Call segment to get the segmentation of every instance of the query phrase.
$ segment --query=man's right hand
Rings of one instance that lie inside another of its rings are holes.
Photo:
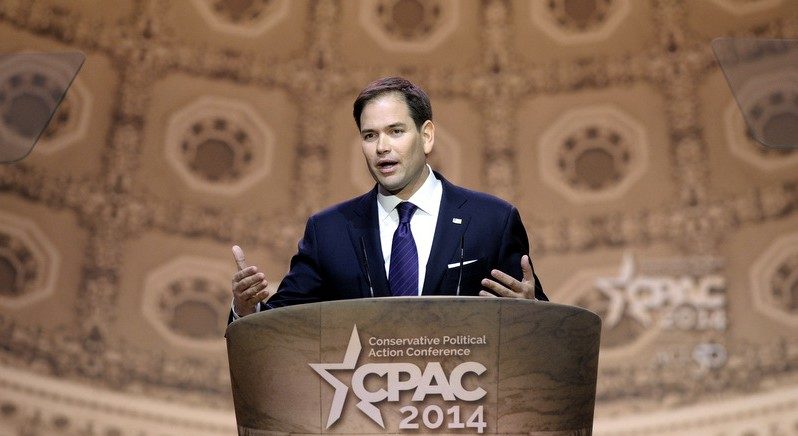
[[[239,246],[236,245],[232,247],[233,255],[237,266],[238,272],[234,274],[232,281],[233,304],[233,308],[236,314],[241,317],[255,312],[258,303],[269,298],[269,292],[266,288],[268,284],[264,274],[257,271],[257,267],[253,266],[247,266],[243,252]]]

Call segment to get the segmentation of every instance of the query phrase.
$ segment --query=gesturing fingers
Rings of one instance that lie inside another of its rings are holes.
[[[243,251],[238,245],[233,245],[232,250],[233,256],[239,271],[247,268],[247,266]]]
[[[233,282],[233,290],[234,294],[240,295],[245,291],[257,284],[265,281],[265,275],[262,273],[258,273],[249,275],[239,280]]]
[[[268,284],[263,273],[258,272],[257,266],[247,266],[243,251],[237,244],[232,247],[232,253],[236,264],[237,270],[232,279],[233,308],[234,314],[238,314],[238,316],[244,316],[252,313],[256,310],[258,302],[268,299],[270,295],[267,289]]]
[[[483,279],[481,283],[483,287],[489,290],[494,292],[496,294],[492,294],[486,291],[480,291],[480,296],[495,296],[497,295],[501,297],[516,297],[515,293],[511,290],[497,282],[489,279]]]
[[[265,280],[255,284],[249,288],[244,291],[241,295],[243,300],[253,305],[265,299],[270,295],[267,289],[268,284]]]
[[[254,275],[258,272],[257,267],[253,266],[249,266],[244,269],[237,272],[233,275],[232,281],[234,286],[238,282],[246,278]]]
[[[523,279],[520,281],[510,275],[495,269],[490,272],[495,281],[487,278],[482,280],[482,286],[502,297],[517,298],[534,299],[534,287],[532,267],[527,255],[521,257]],[[491,295],[488,291],[481,291],[479,295],[486,296]]]
[[[528,255],[524,255],[521,259],[521,266],[523,277],[523,281],[528,283],[532,281],[534,273],[532,265]]]
[[[508,288],[517,293],[523,293],[523,283],[519,281],[513,277],[499,270],[495,269],[491,271],[491,275],[507,288]]]

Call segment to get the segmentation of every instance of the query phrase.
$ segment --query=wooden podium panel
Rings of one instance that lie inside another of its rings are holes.
[[[394,297],[327,302],[274,309],[245,317],[229,325],[226,335],[236,416],[240,435],[303,434],[538,434],[542,435],[591,434],[594,407],[600,331],[600,317],[584,309],[545,302],[477,297]]]

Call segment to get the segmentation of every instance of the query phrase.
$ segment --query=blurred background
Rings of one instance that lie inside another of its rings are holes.
[[[0,435],[231,435],[235,428],[224,338],[234,264],[229,247],[238,243],[275,286],[284,275],[309,213],[368,190],[373,184],[362,162],[350,106],[361,87],[377,77],[402,74],[425,88],[432,98],[437,136],[431,164],[453,182],[505,198],[518,206],[530,236],[536,269],[551,300],[592,309],[604,318],[596,410],[595,434],[798,435],[798,150],[766,148],[754,141],[709,46],[715,37],[798,38],[798,2],[791,0],[391,0],[346,1],[232,0],[46,1],[4,0],[0,5],[0,54],[78,50],[87,60],[34,151],[22,161],[0,165]],[[778,136],[798,133],[798,72],[785,71],[749,87],[750,101],[742,111],[762,129]],[[24,130],[26,121],[12,114],[40,110],[53,69],[44,64],[35,71],[0,62],[0,130]]]

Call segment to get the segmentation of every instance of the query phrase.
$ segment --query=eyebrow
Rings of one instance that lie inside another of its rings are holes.
[[[395,122],[385,127],[389,129],[397,127],[405,127],[406,129],[407,124],[403,122]],[[375,132],[379,129],[361,129],[361,133],[371,132]]]

